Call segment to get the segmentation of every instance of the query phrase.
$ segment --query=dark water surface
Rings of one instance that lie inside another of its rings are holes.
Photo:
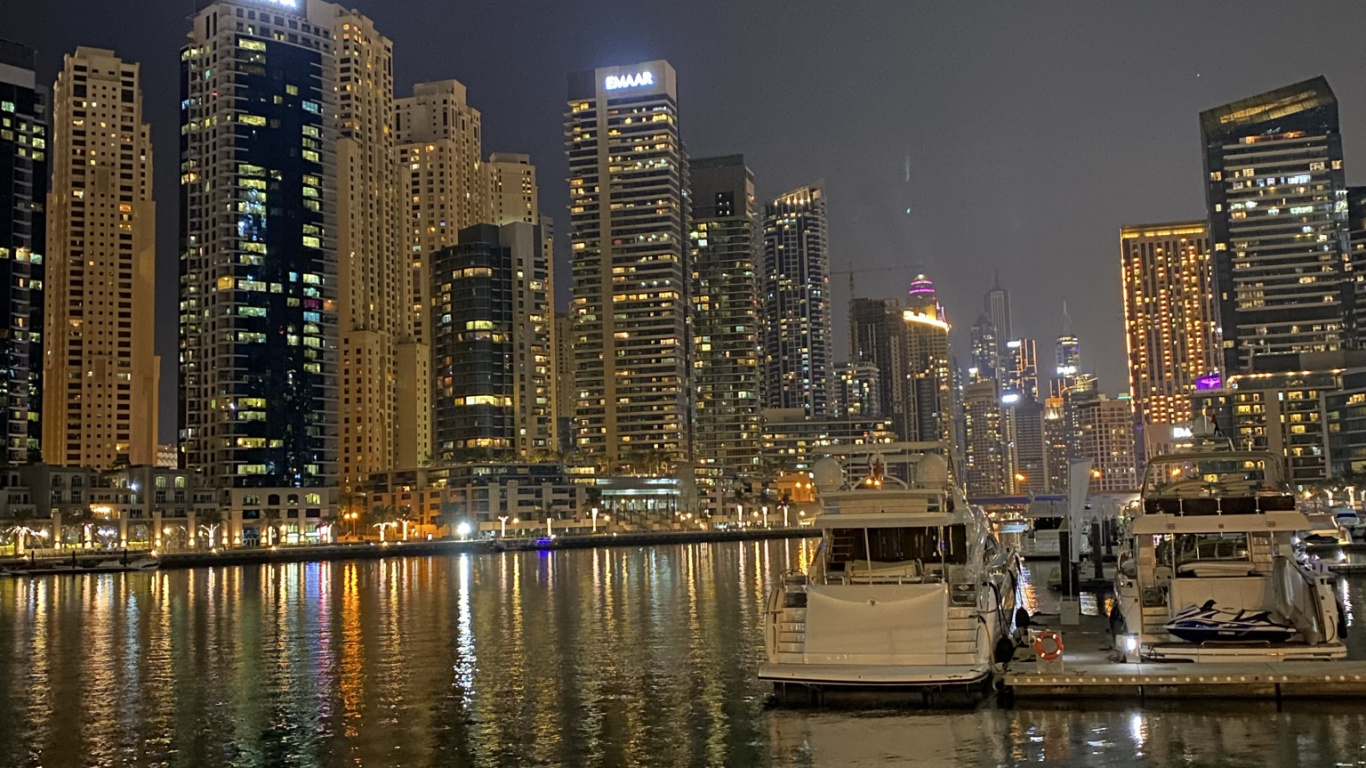
[[[1217,766],[1366,765],[1366,704],[1340,702],[1286,705],[1199,702],[1161,709],[1108,701],[1064,708],[852,711],[772,708],[754,673],[763,653],[760,620],[767,588],[783,570],[804,566],[814,543],[787,541],[403,559],[0,581],[0,768],[90,766],[826,766]],[[1366,617],[1366,579],[1355,577],[1344,585],[1355,617]],[[1353,622],[1353,654],[1361,658],[1366,634]]]

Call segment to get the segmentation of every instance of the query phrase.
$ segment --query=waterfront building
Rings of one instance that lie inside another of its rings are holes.
[[[807,418],[803,408],[769,409],[764,411],[763,448],[766,460],[786,471],[806,470],[824,455],[820,449],[840,445],[863,445],[896,442],[897,438],[888,420],[875,418],[818,419]]]
[[[740,155],[692,160],[691,164],[692,206],[690,241],[692,250],[693,352],[693,384],[695,392],[695,442],[697,463],[741,470],[755,470],[759,459],[761,432],[761,400],[762,374],[759,340],[757,261],[759,246],[759,226],[752,173]]]
[[[913,283],[907,308],[901,316],[906,328],[903,337],[906,343],[904,357],[906,365],[911,403],[906,410],[908,417],[902,439],[926,442],[943,441],[951,442],[954,436],[955,392],[951,362],[950,327],[943,308],[938,302],[931,280],[920,274]]]
[[[577,398],[574,385],[573,316],[568,312],[555,312],[554,317],[554,372],[553,385],[557,431],[556,450],[562,454],[567,454],[573,450],[573,425]]]
[[[897,300],[854,298],[850,304],[851,365],[870,364],[878,369],[878,410],[876,416],[890,421],[893,429],[900,438],[905,439],[910,431],[910,381],[906,355],[908,325],[903,318],[903,308]]]
[[[1201,381],[1209,381],[1219,373],[1221,364],[1207,224],[1201,221],[1127,226],[1120,231],[1122,281],[1126,338],[1129,362],[1130,393],[1144,438],[1145,453],[1150,456],[1175,450],[1173,426],[1188,425],[1192,421],[1191,398]]]
[[[536,168],[531,164],[529,155],[514,153],[495,153],[490,155],[485,167],[488,173],[490,182],[488,196],[491,214],[488,222],[498,225],[519,221],[531,224],[540,224],[540,216]]]
[[[1127,394],[1113,400],[1103,394],[1094,393],[1090,396],[1078,399],[1075,405],[1076,437],[1077,451],[1073,458],[1092,461],[1091,493],[1129,493],[1138,491],[1137,458],[1135,453],[1136,439],[1133,410]]]
[[[485,224],[465,229],[459,235],[460,244],[437,251],[432,257],[431,317],[434,381],[435,449],[440,460],[448,462],[494,456],[523,459],[552,450],[548,324],[543,321],[549,308],[545,287],[547,270],[539,227],[521,221],[498,226]]]
[[[207,5],[193,17],[189,43],[182,49],[180,335],[180,426],[185,468],[202,473],[224,507],[248,521],[242,540],[257,539],[267,522],[272,498],[304,496],[305,520],[334,507],[337,481],[338,321],[337,116],[349,113],[338,104],[337,67],[341,38],[361,18],[332,4],[312,2],[297,7],[240,0],[224,0]]]
[[[450,535],[461,522],[469,523],[474,532],[500,533],[505,525],[509,536],[545,534],[547,517],[560,521],[584,517],[592,495],[593,477],[575,476],[564,464],[548,462],[463,462],[377,473],[367,478],[366,499],[371,508],[390,508],[399,519],[409,521],[417,534]]]
[[[0,186],[0,307],[4,308],[0,323],[0,354],[7,370],[0,384],[0,409],[3,413],[3,462],[17,465],[39,458],[42,424],[40,417],[43,395],[41,387],[44,343],[44,265],[46,231],[45,204],[49,181],[49,115],[46,89],[37,86],[32,48],[0,39],[0,174],[6,179]]]
[[[1053,375],[1050,380],[1049,396],[1058,397],[1075,382],[1076,375],[1080,372],[1081,360],[1080,342],[1073,329],[1071,318],[1064,301],[1063,307],[1061,331],[1055,342],[1055,365]]]
[[[1222,335],[1224,373],[1305,370],[1299,358],[1303,354],[1341,351],[1359,346],[1354,307],[1355,290],[1348,248],[1348,202],[1336,97],[1322,76],[1201,112],[1200,118],[1203,147],[1209,238],[1213,255],[1213,284]]]
[[[835,417],[848,419],[859,418],[878,418],[882,416],[880,396],[882,387],[880,370],[876,365],[866,362],[841,362],[835,366],[836,395],[835,402]]]
[[[963,481],[969,497],[998,497],[1006,494],[1011,486],[1011,459],[1007,444],[999,381],[993,379],[983,379],[965,386],[963,397],[965,419],[963,454]]]
[[[680,133],[676,74],[666,61],[653,61],[570,74],[565,129],[569,167],[574,371],[576,395],[575,446],[580,452],[614,464],[627,455],[655,454],[679,463],[692,460],[691,358],[688,169]]]
[[[764,256],[762,279],[766,389],[766,407],[778,409],[801,408],[807,416],[818,419],[830,416],[833,361],[833,333],[829,291],[830,264],[826,200],[822,181],[778,196],[766,205],[764,219]]]
[[[154,464],[158,425],[160,358],[154,354],[155,300],[155,205],[152,194],[152,151],[148,125],[144,120],[140,65],[117,58],[113,51],[82,47],[65,57],[53,91],[51,148],[52,188],[47,200],[48,251],[44,269],[46,350],[43,362],[43,461],[64,466],[110,467],[117,461],[134,465]]]
[[[403,221],[406,210],[396,157],[392,42],[376,30],[372,21],[356,12],[314,1],[309,7],[311,21],[331,26],[336,74],[338,129],[335,158],[337,175],[338,331],[340,341],[339,398],[337,409],[340,486],[347,491],[356,487],[367,474],[395,466],[401,460],[416,457],[421,442],[413,424],[400,424],[401,401],[420,389],[411,357],[399,354],[399,346],[414,342],[409,265]],[[400,360],[410,367],[400,371]],[[416,415],[404,410],[410,420]]]
[[[437,251],[457,244],[460,231],[491,219],[490,178],[482,162],[481,113],[467,103],[467,88],[455,79],[414,84],[412,96],[395,99],[395,134],[400,172],[400,188],[405,207],[405,245],[408,259],[412,332],[411,338],[397,347],[400,388],[398,423],[401,432],[412,436],[400,442],[396,466],[411,467],[433,458],[432,387],[433,379],[430,318],[431,259]]]

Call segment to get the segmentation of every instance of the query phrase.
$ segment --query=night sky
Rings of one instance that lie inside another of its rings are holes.
[[[1361,54],[1366,4],[1305,2],[996,3],[706,0],[631,2],[354,0],[395,43],[398,96],[409,95],[412,82],[455,77],[468,85],[471,104],[483,112],[484,151],[529,152],[540,173],[542,211],[555,216],[561,238],[566,226],[562,119],[568,71],[661,58],[678,69],[683,135],[692,156],[744,153],[764,198],[823,177],[827,184],[833,269],[880,270],[856,276],[859,296],[901,297],[917,270],[931,275],[952,320],[960,361],[966,362],[967,338],[995,269],[1012,293],[1015,335],[1039,338],[1041,358],[1050,362],[1063,300],[1067,301],[1083,346],[1084,368],[1095,371],[1107,393],[1127,390],[1118,265],[1118,229],[1122,225],[1204,217],[1198,111],[1323,73],[1340,98],[1349,183],[1366,183],[1366,73]],[[40,82],[54,79],[63,54],[82,44],[108,48],[142,63],[155,149],[158,213],[158,352],[163,355],[162,439],[174,434],[178,53],[197,0],[142,0],[136,3],[82,0],[7,0],[0,35],[38,48]],[[837,359],[847,356],[847,275],[834,276]],[[567,302],[568,272],[561,240],[560,306]]]

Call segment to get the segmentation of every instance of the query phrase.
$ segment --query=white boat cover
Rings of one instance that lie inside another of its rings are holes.
[[[808,664],[943,664],[947,646],[946,624],[948,587],[943,584],[813,586],[808,586],[804,658]]]

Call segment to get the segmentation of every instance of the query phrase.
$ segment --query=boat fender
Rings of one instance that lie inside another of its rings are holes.
[[[1009,636],[1002,636],[996,641],[994,652],[994,657],[997,664],[1002,666],[1008,664],[1013,658],[1015,649],[1015,645]]]
[[[1015,611],[1014,619],[1016,628],[1020,630],[1026,630],[1031,624],[1031,617],[1026,607],[1020,606]]]
[[[1064,645],[1061,635],[1054,631],[1045,629],[1038,633],[1035,638],[1034,647],[1036,654],[1045,661],[1055,661],[1063,655]]]

